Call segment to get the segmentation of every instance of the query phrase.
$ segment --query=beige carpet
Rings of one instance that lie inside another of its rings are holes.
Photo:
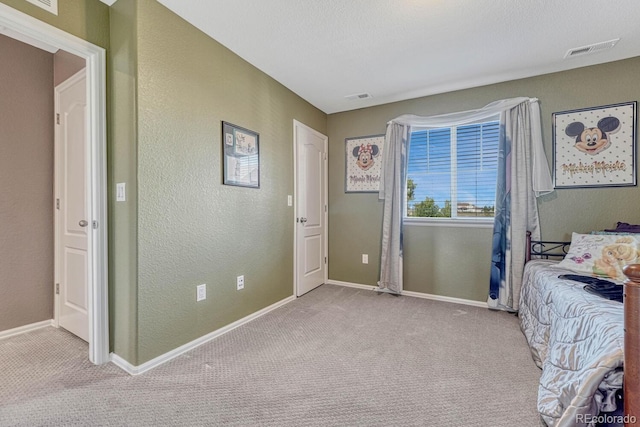
[[[0,426],[148,426],[163,425],[188,426],[245,426],[252,425],[275,426],[541,426],[535,407],[540,370],[534,365],[515,316],[485,309],[325,285],[299,299],[138,377],[131,377],[113,365],[93,366],[86,360],[87,344],[62,330],[47,328],[0,341]]]

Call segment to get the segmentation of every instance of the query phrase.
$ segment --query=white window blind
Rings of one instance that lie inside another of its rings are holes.
[[[492,121],[482,123],[446,128],[412,131],[409,155],[406,215],[410,217],[486,219],[494,217],[499,131],[499,121]]]

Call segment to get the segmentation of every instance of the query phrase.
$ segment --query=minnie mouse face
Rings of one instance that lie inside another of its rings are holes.
[[[584,124],[580,122],[575,122],[568,125],[565,131],[568,136],[576,137],[576,141],[574,147],[585,154],[595,155],[605,150],[612,144],[606,132],[614,133],[619,127],[620,123],[619,119],[612,117],[605,117],[599,121],[597,127],[585,128]]]
[[[358,156],[357,163],[360,167],[361,168],[365,170],[369,168],[373,165],[373,157],[370,152],[364,152]]]
[[[374,159],[379,153],[379,149],[377,145],[370,145],[372,144],[365,145],[363,144],[358,147],[355,147],[353,151],[353,156],[357,158],[356,163],[361,169],[366,171],[374,165]]]

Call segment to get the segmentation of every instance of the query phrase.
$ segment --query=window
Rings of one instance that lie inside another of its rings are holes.
[[[454,127],[411,131],[406,196],[406,216],[461,220],[470,220],[477,221],[490,220],[494,217],[499,133],[500,129],[499,121],[494,120],[486,122]]]

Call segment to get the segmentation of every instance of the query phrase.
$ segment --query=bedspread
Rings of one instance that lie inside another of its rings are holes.
[[[558,278],[559,275],[572,272],[556,266],[554,261],[534,260],[525,265],[520,301],[519,315],[521,328],[528,342],[535,363],[542,369],[538,397],[538,409],[545,422],[551,426],[592,426],[590,419],[600,412],[610,412],[615,410],[615,393],[622,388],[622,379],[624,328],[623,304],[605,299],[584,291],[584,284]]]

